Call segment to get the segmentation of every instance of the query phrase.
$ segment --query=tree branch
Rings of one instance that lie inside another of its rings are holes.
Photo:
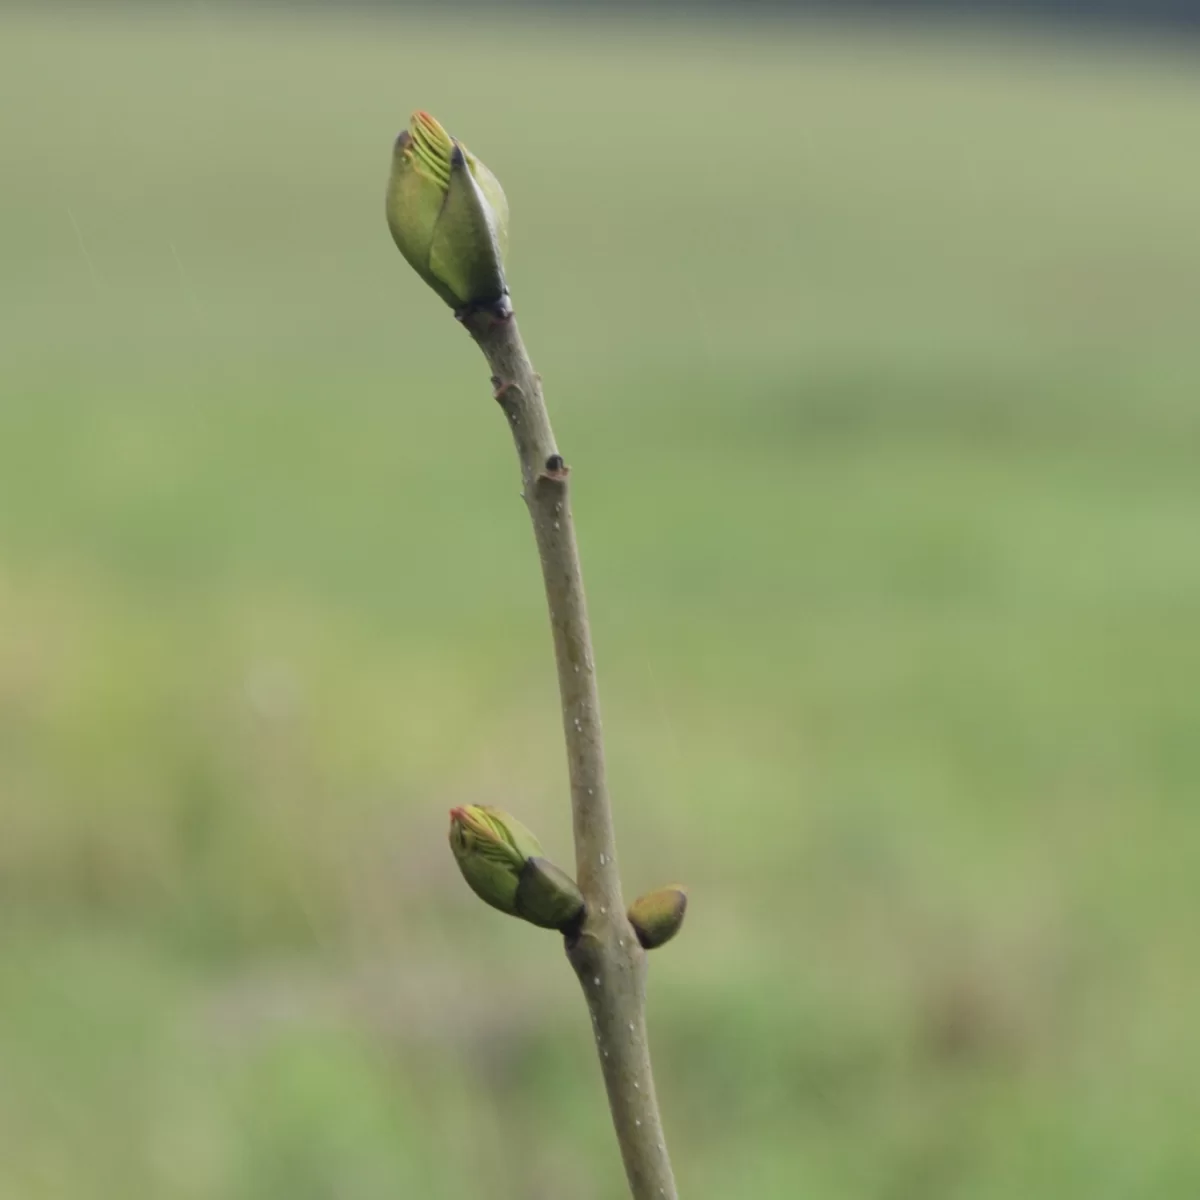
[[[512,316],[501,319],[483,310],[464,316],[464,323],[490,363],[495,397],[507,417],[519,457],[527,503],[541,562],[555,650],[570,780],[578,883],[586,905],[585,922],[577,935],[567,939],[567,955],[581,983],[589,1008],[615,1129],[633,1200],[676,1200],[677,1193],[661,1125],[645,1027],[646,955],[626,917],[621,891],[611,809],[606,783],[599,699],[581,569],[569,500],[568,471],[556,445],[541,387]]]

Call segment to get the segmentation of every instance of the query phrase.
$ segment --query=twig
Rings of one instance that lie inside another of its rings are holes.
[[[566,953],[581,983],[589,1008],[615,1129],[633,1200],[676,1200],[677,1193],[664,1138],[652,1072],[645,1023],[646,955],[627,919],[621,890],[610,801],[607,790],[598,692],[583,582],[569,499],[568,469],[556,445],[541,387],[512,315],[501,320],[484,310],[464,317],[464,323],[490,363],[495,397],[508,419],[520,461],[524,498],[530,513],[542,568],[555,649],[570,780],[578,882],[587,910],[580,933],[567,939]]]

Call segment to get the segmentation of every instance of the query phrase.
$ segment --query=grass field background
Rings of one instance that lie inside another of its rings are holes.
[[[570,863],[565,775],[543,600],[511,448],[477,351],[390,245],[381,207],[392,138],[415,106],[431,109],[501,176],[513,207],[512,290],[576,483],[627,891],[682,878],[694,888],[686,935],[653,958],[650,1011],[661,1099],[686,1198],[1181,1200],[1199,1195],[1200,990],[1200,75],[1183,55],[880,29],[511,20],[258,14],[200,4],[141,9],[0,9],[0,1200],[459,1200],[615,1200],[624,1194],[583,1006],[554,938],[482,909],[460,881],[444,841],[450,805],[490,801],[517,810]]]

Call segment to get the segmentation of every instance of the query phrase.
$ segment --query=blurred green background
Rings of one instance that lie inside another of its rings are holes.
[[[540,581],[509,440],[476,349],[391,247],[381,210],[392,139],[414,106],[428,107],[501,175],[514,210],[511,285],[572,474],[593,615],[627,893],[679,878],[694,888],[686,934],[652,961],[651,1019],[661,1098],[684,1197],[1180,1199],[1200,1195],[1197,879],[1200,875],[1200,83],[1194,58],[1125,46],[857,26],[553,20],[549,16],[292,14],[196,5],[0,11],[0,1199],[615,1200],[625,1194],[584,1009],[555,938],[483,909],[460,881],[444,841],[450,805],[493,801],[519,812],[561,862],[572,858],[558,711]]]

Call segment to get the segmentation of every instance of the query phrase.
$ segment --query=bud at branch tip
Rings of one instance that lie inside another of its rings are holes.
[[[419,110],[396,140],[386,198],[387,221],[397,248],[417,273],[460,317],[484,309],[503,317],[510,312],[503,262],[507,246],[508,206],[501,184],[486,166],[427,113]]]

